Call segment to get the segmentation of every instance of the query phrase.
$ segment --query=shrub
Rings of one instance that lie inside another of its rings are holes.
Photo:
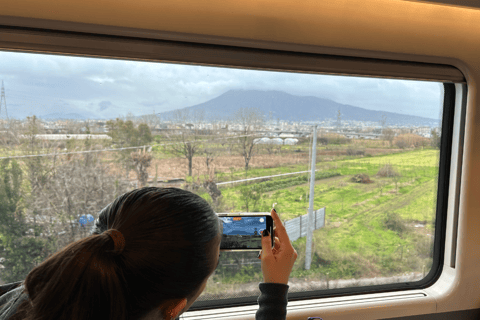
[[[401,134],[397,136],[393,139],[393,144],[397,145],[400,148],[416,148],[421,146],[425,147],[429,145],[431,141],[427,138],[414,134]]]
[[[352,140],[342,135],[331,133],[327,133],[320,137],[317,137],[317,143],[324,145],[333,144],[346,144],[350,142]]]
[[[400,216],[398,213],[392,212],[387,212],[387,214],[384,220],[384,227],[388,229],[398,233],[399,234],[401,234],[407,231],[408,231],[408,227],[405,222]]]
[[[373,183],[373,180],[372,182],[367,174],[355,174],[351,179],[352,182],[361,183]]]
[[[250,186],[246,185],[248,186],[243,186],[239,189],[241,194],[240,199],[245,206],[247,212],[255,208],[263,193],[263,186],[257,185]]]
[[[324,137],[320,137],[318,138],[317,139],[317,144],[326,145],[328,144],[328,139]]]
[[[377,174],[377,176],[386,177],[391,177],[400,176],[400,174],[395,171],[393,167],[389,164],[387,164],[379,170]]]
[[[299,140],[298,141],[297,145],[306,144],[304,143],[309,144],[310,144],[310,138],[306,137],[299,137],[295,138]],[[318,143],[318,138],[317,141]]]
[[[363,150],[358,150],[350,148],[349,147],[346,151],[346,154],[351,156],[360,155],[364,155],[365,153],[365,151]]]
[[[437,134],[436,130],[432,129],[431,132],[431,146],[438,149],[440,148],[441,140],[441,136]]]

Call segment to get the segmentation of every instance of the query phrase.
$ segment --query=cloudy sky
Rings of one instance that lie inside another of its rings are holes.
[[[373,110],[379,110],[419,116],[440,120],[443,100],[443,87],[442,83],[368,78],[258,71],[172,64],[61,56],[0,51],[0,80],[4,81],[8,114],[10,117],[21,118],[31,115],[43,116],[49,114],[75,113],[90,117],[101,118],[112,118],[125,115],[130,112],[135,115],[157,113],[190,106],[210,100],[231,89],[277,90],[300,96],[313,96],[330,99],[336,102]]]

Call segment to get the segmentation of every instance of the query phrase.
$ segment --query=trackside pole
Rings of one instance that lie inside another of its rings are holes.
[[[314,218],[313,214],[314,198],[315,174],[316,160],[316,151],[317,131],[317,127],[315,124],[313,132],[312,160],[311,169],[310,186],[309,207],[308,212],[307,235],[306,247],[305,268],[306,270],[310,270],[312,251],[313,226]]]

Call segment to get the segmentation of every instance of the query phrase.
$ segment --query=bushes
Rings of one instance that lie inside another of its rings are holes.
[[[254,211],[261,197],[264,192],[264,187],[261,185],[255,185],[251,186],[243,186],[239,189],[241,194],[240,199],[245,206],[246,212],[250,212],[251,208]]]
[[[363,150],[358,150],[350,148],[349,147],[346,151],[346,154],[352,156],[361,155],[365,155],[365,151]]]
[[[352,140],[341,135],[337,134],[324,134],[320,137],[317,137],[317,143],[322,145],[335,144],[339,145],[348,143]]]
[[[377,176],[386,177],[395,177],[400,176],[400,174],[396,172],[392,166],[388,163],[378,171]]]
[[[401,134],[397,136],[393,139],[393,144],[398,145],[396,146],[403,149],[406,148],[417,148],[422,146],[425,147],[429,145],[430,144],[430,140],[421,136],[414,134]]]
[[[393,231],[399,234],[400,235],[407,231],[408,231],[408,227],[405,222],[400,216],[400,215],[394,212],[387,212],[387,214],[384,220],[384,224],[385,228]]]
[[[373,183],[373,180],[372,182],[367,174],[355,174],[351,179],[352,182],[359,183]]]
[[[440,147],[441,141],[441,136],[437,134],[436,130],[434,129],[432,129],[431,132],[431,146],[437,149],[441,148]]]

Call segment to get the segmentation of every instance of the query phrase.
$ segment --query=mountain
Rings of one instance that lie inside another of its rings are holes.
[[[259,109],[264,114],[267,119],[272,115],[272,120],[299,121],[324,121],[330,119],[336,121],[339,109],[341,113],[341,120],[350,120],[378,122],[382,119],[382,115],[386,115],[386,124],[391,125],[417,125],[440,126],[440,120],[431,119],[427,118],[390,112],[370,110],[358,107],[338,103],[331,100],[310,96],[296,96],[280,91],[240,90],[229,90],[221,95],[206,102],[182,109],[188,111],[192,116],[196,110],[204,109],[206,120],[224,120],[231,119],[236,110],[242,107],[254,107]],[[160,113],[161,119],[166,120],[172,119],[175,111]]]

